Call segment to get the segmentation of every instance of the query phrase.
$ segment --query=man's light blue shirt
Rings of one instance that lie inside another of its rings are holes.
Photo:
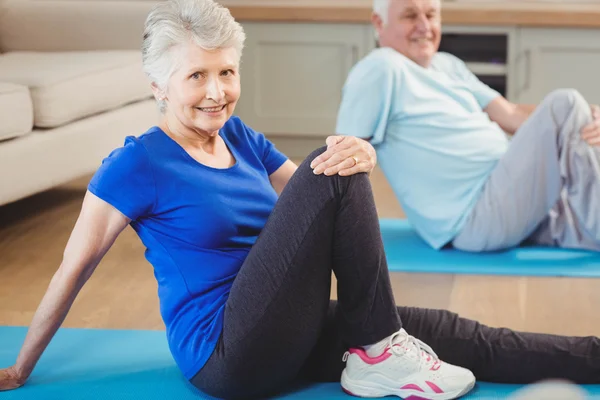
[[[378,48],[353,67],[344,86],[337,122],[336,134],[370,138],[377,152],[378,161],[412,225],[431,246],[438,249],[450,242],[463,226],[489,175],[507,149],[509,142],[505,132],[482,111],[499,93],[480,81],[461,60],[449,54],[440,52],[435,55],[429,68],[422,67],[391,48]]]

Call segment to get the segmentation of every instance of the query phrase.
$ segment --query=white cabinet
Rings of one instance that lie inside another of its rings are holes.
[[[515,73],[515,102],[537,104],[552,90],[560,88],[576,88],[591,103],[600,103],[600,30],[594,29],[565,29],[557,28],[549,29],[521,28],[519,34],[519,48],[514,69]]]
[[[244,121],[255,129],[272,136],[284,137],[288,140],[312,140],[316,143],[325,136],[333,134],[343,86],[349,70],[376,46],[371,24],[243,22],[247,37],[242,63],[242,94],[236,112]],[[467,63],[473,72],[483,76],[502,77],[505,81],[506,96],[512,102],[537,104],[552,90],[560,88],[574,88],[580,91],[590,103],[600,103],[600,30],[586,29],[465,26],[443,26],[443,33],[503,35],[506,39],[506,61],[501,65],[490,63]],[[460,51],[471,53],[481,51],[468,45]],[[489,51],[483,46],[482,51]]]
[[[337,113],[340,101],[342,88],[350,68],[376,46],[372,28],[367,24],[270,23],[254,23],[243,23],[247,38],[241,67],[242,93],[236,112],[248,125],[263,133],[323,137],[334,133]]]

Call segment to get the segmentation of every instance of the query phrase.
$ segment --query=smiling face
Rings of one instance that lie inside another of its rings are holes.
[[[184,127],[206,136],[216,136],[223,126],[233,113],[241,92],[239,70],[239,54],[235,48],[227,48],[208,51],[190,42],[178,48],[180,60],[178,67],[168,81],[165,99],[167,103],[165,114],[169,122],[175,119]]]
[[[438,50],[441,38],[441,12],[440,0],[390,0],[388,14],[387,23],[383,24],[381,17],[375,14],[372,21],[378,33],[380,45],[384,47],[391,47],[423,67],[429,67],[432,58]]]

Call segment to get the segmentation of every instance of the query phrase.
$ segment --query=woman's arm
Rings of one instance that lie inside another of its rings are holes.
[[[88,192],[84,199],[81,212],[69,239],[64,252],[62,263],[54,275],[44,296],[33,318],[23,345],[14,366],[0,371],[0,390],[7,390],[16,388],[23,385],[30,375],[39,359],[65,318],[77,295],[96,267],[122,231],[129,224],[130,220],[109,204]]]
[[[293,162],[291,160],[287,160],[285,163],[269,176],[271,183],[278,195],[280,195],[284,188],[287,184],[290,179],[297,169],[297,165]]]

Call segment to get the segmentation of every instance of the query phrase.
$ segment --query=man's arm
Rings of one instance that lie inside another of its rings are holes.
[[[489,116],[491,120],[495,122],[506,132],[512,135],[517,131],[522,124],[526,121],[536,108],[536,105],[520,104],[515,104],[510,102],[502,96],[498,96],[488,104],[488,105],[484,110]]]
[[[510,134],[514,134],[536,109],[536,105],[515,104],[511,103],[504,98],[500,96],[491,101],[484,111],[487,112],[491,120],[497,123],[504,130]],[[582,138],[592,146],[600,146],[600,108],[596,105],[591,105],[592,121],[581,129]]]

